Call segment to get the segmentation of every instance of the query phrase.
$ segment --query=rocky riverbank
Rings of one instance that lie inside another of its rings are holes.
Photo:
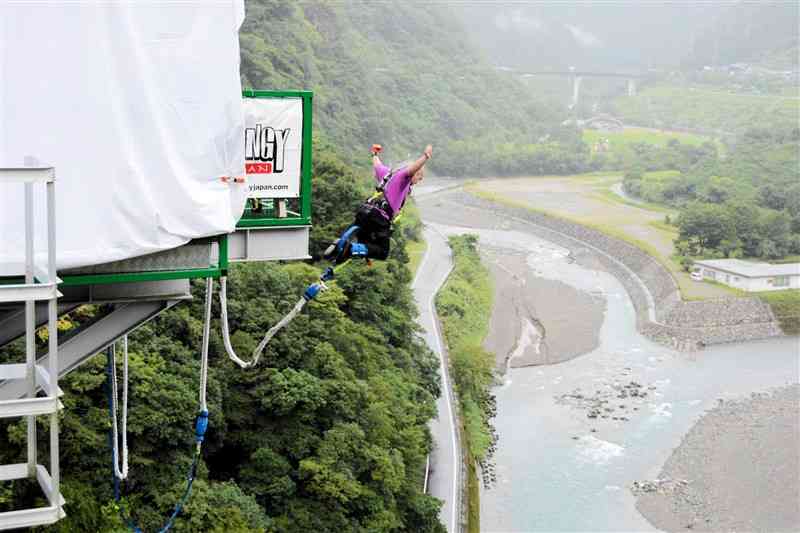
[[[695,424],[665,464],[657,480],[635,482],[631,489],[638,496],[637,509],[658,529],[672,532],[683,531],[800,531],[800,418],[797,413],[800,402],[800,385],[793,385],[764,394],[754,394],[747,400],[721,402]]]

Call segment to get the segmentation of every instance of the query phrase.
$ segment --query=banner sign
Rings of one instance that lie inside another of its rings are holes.
[[[244,98],[245,130],[245,164],[249,198],[297,198],[300,192],[303,127],[303,98]]]

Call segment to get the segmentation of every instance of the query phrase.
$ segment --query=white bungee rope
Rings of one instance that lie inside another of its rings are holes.
[[[121,420],[118,425],[117,414],[118,410],[117,403],[118,393],[116,365],[111,365],[111,400],[112,422],[112,449],[114,474],[120,480],[125,480],[129,473],[129,450],[127,440],[127,424],[129,380],[129,371],[128,336],[124,335],[122,339],[123,361],[122,409]],[[201,352],[201,361],[199,395],[200,409],[201,413],[207,412],[208,353],[209,348],[211,313],[213,289],[213,281],[211,277],[206,279],[205,316]],[[116,343],[111,346],[112,353],[116,354]],[[121,432],[121,449],[122,463],[120,467],[120,436]],[[197,441],[199,446],[201,441]]]
[[[121,468],[119,462],[119,440],[117,414],[117,398],[118,394],[117,385],[116,365],[112,366],[111,371],[112,375],[111,384],[112,438],[113,467],[115,475],[118,479],[123,480],[127,478],[129,471],[127,436],[127,418],[128,396],[128,339],[126,334],[122,339],[123,357],[123,388],[121,429],[122,435],[122,463]],[[111,346],[111,351],[116,352],[116,343]]]
[[[292,309],[281,320],[268,330],[261,341],[252,353],[250,361],[245,361],[236,354],[231,344],[228,321],[227,304],[226,276],[220,277],[220,298],[221,316],[220,320],[224,347],[230,359],[240,367],[244,369],[250,368],[257,365],[266,346],[275,334],[292,321],[301,311],[305,305],[313,296],[310,298],[305,295],[299,299]]]

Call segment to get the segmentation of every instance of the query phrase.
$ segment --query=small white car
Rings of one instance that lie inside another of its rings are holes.
[[[701,281],[703,280],[703,276],[701,271],[697,270],[698,271],[692,271],[690,275],[691,279],[694,281]]]

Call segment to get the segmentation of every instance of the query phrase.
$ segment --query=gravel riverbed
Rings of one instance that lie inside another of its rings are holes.
[[[755,394],[744,400],[721,401],[695,424],[666,462],[656,482],[651,481],[642,489],[635,488],[638,495],[637,508],[658,530],[671,531],[800,531],[800,392],[800,386],[794,385],[765,393]]]

